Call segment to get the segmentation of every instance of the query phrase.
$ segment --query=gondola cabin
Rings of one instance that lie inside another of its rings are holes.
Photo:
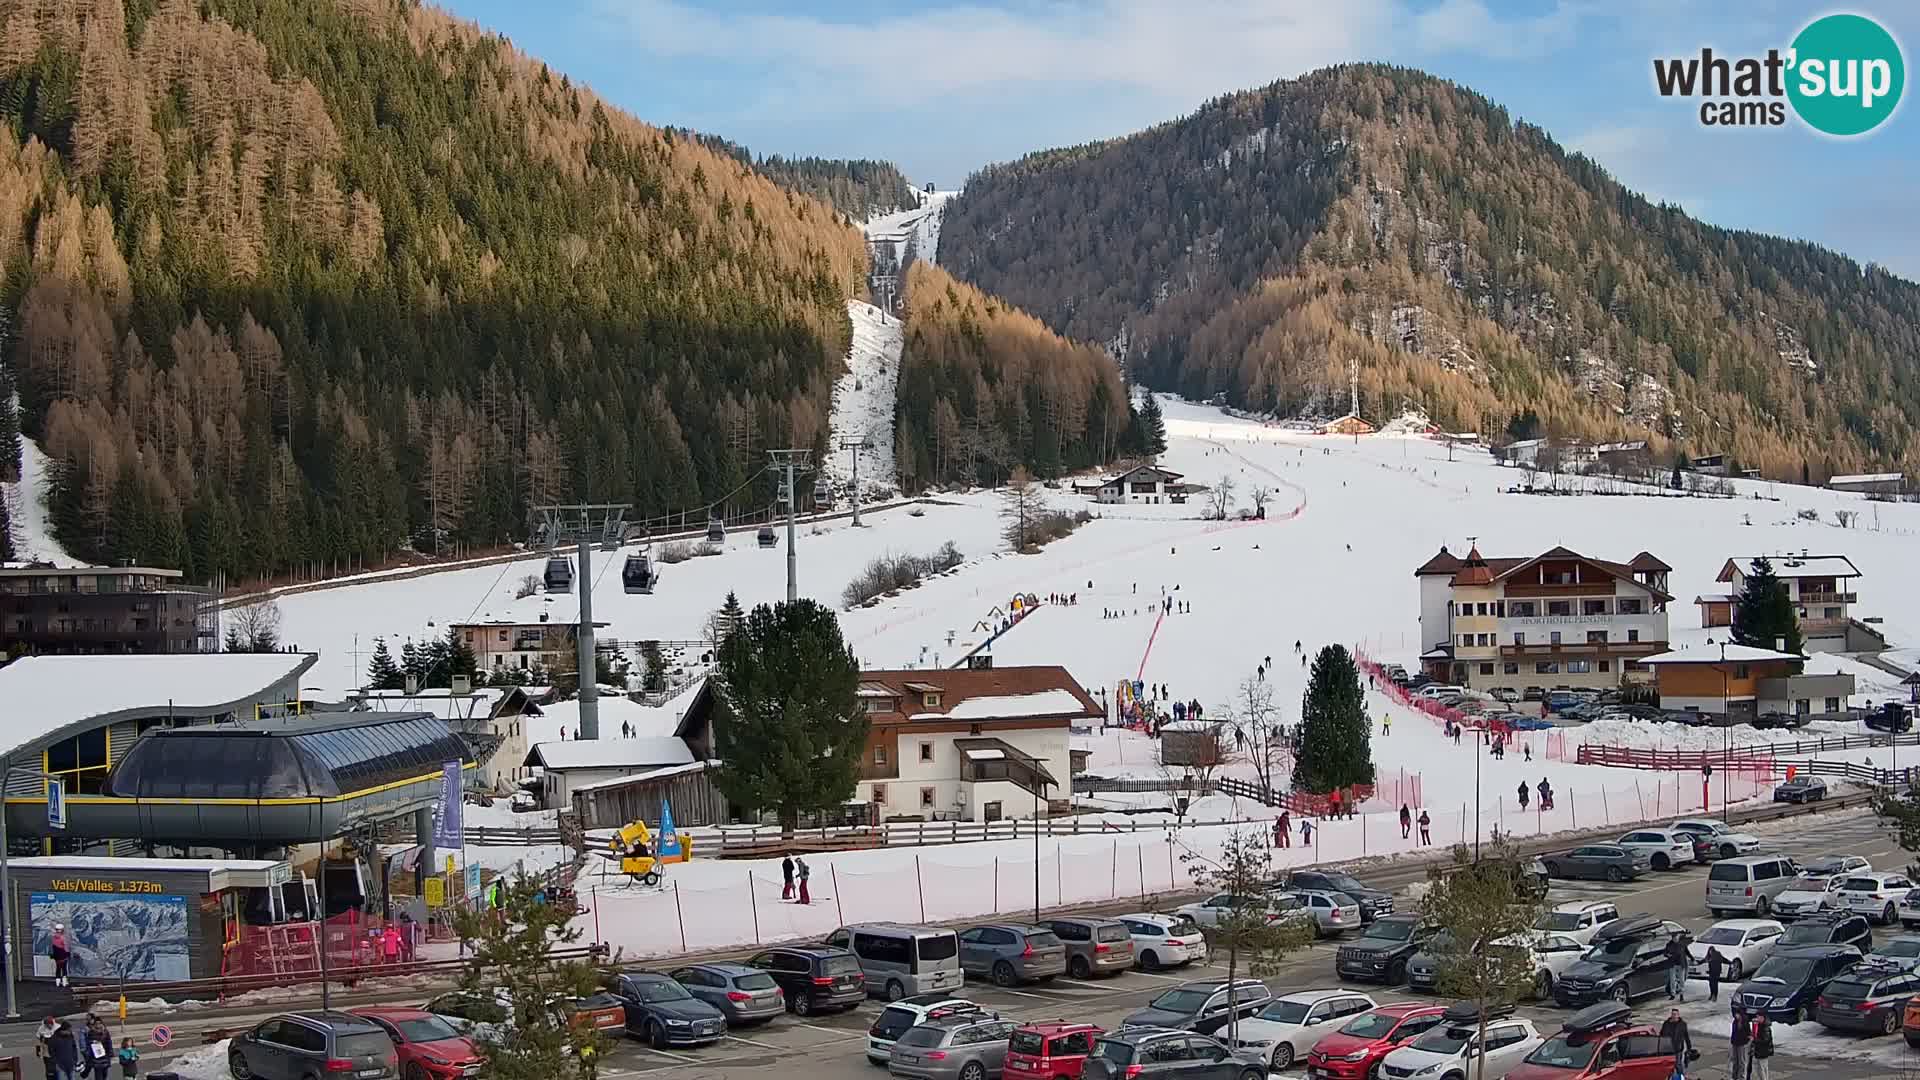
[[[706,537],[708,542],[717,544],[725,542],[725,529],[723,521],[720,517],[714,516],[709,519]]]
[[[631,594],[651,594],[657,577],[650,558],[644,551],[628,555],[623,567],[622,574],[624,592]]]
[[[757,536],[758,545],[762,548],[771,548],[776,546],[777,542],[776,534],[772,526],[769,524],[760,526]]]
[[[573,567],[567,558],[556,555],[548,559],[544,573],[544,583],[546,591],[550,593],[570,592],[573,581]]]
[[[814,502],[817,507],[831,508],[835,500],[832,486],[823,479],[816,481],[813,493]]]

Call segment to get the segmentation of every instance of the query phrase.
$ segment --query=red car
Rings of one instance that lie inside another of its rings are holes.
[[[1053,1021],[1024,1024],[1012,1034],[1002,1072],[1005,1080],[1032,1077],[1042,1080],[1079,1080],[1087,1054],[1091,1053],[1094,1041],[1103,1032],[1102,1028],[1089,1024]]]
[[[475,1076],[481,1071],[483,1059],[472,1041],[457,1031],[441,1017],[417,1008],[368,1006],[349,1010],[381,1026],[397,1050],[402,1080],[457,1080]]]
[[[1307,1075],[1314,1080],[1374,1080],[1378,1075],[1377,1065],[1388,1053],[1441,1022],[1446,1010],[1444,1006],[1416,1003],[1398,1003],[1378,1007],[1353,1017],[1338,1029],[1320,1038],[1306,1057]]]
[[[1505,1080],[1671,1080],[1677,1063],[1673,1049],[1655,1027],[1633,1025],[1631,1013],[1626,1004],[1611,1001],[1597,1004],[1573,1015],[1561,1030],[1532,1051],[1519,1066],[1508,1072]]]

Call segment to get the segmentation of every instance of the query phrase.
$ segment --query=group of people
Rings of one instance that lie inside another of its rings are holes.
[[[1729,1041],[1728,1080],[1770,1080],[1770,1061],[1776,1050],[1770,1017],[1764,1011],[1753,1015],[1736,1003],[1732,1011]],[[1692,1061],[1699,1056],[1691,1041],[1690,1029],[1677,1008],[1673,1008],[1660,1030],[1661,1041],[1671,1047],[1676,1056],[1674,1080],[1683,1080],[1691,1074]]]
[[[810,905],[810,869],[803,857],[788,855],[782,859],[783,881],[782,900],[795,900],[797,887],[797,902],[802,905]]]
[[[36,1054],[42,1059],[48,1080],[106,1080],[115,1061],[119,1062],[123,1077],[136,1077],[139,1054],[130,1041],[115,1052],[112,1035],[105,1021],[90,1012],[84,1022],[71,1022],[56,1016],[48,1016],[36,1030]]]
[[[1047,602],[1054,605],[1069,606],[1077,605],[1077,593],[1053,593],[1048,595]]]
[[[1537,787],[1539,810],[1544,811],[1550,811],[1554,808],[1553,791],[1547,778],[1543,777]],[[1518,785],[1517,792],[1520,809],[1525,810],[1529,807],[1530,787],[1523,781]]]
[[[1424,808],[1416,819],[1419,830],[1419,842],[1423,847],[1431,844],[1430,832],[1431,818]],[[1402,830],[1403,839],[1409,838],[1413,826],[1416,822],[1411,813],[1409,805],[1403,803],[1399,813],[1399,819]]]

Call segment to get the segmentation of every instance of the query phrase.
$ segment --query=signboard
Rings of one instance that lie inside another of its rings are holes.
[[[67,825],[67,817],[64,799],[64,781],[59,778],[49,778],[47,782],[47,818],[49,828],[64,830]]]
[[[425,902],[429,908],[440,908],[444,906],[446,900],[444,879],[436,875],[428,878],[425,883]]]
[[[455,859],[452,854],[447,854],[445,861],[444,872],[449,878],[456,873]]]
[[[462,768],[459,759],[443,763],[443,788],[433,841],[435,846],[441,848],[462,849],[464,845],[461,792]]]
[[[153,1027],[150,1033],[150,1042],[156,1048],[165,1048],[170,1044],[173,1034],[167,1025],[161,1024]]]
[[[28,915],[35,977],[47,978],[54,974],[50,945],[55,926],[65,926],[69,952],[68,975],[73,978],[126,982],[151,981],[173,982],[190,979],[189,903],[184,895],[137,895],[56,890],[28,894]]]
[[[481,887],[481,866],[477,863],[469,863],[465,869],[465,886],[464,895],[471,897],[479,895]]]

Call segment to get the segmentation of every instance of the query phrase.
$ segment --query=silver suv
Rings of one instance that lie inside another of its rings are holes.
[[[1001,1075],[1010,1039],[1018,1024],[989,1014],[959,1014],[926,1021],[910,1029],[894,1043],[887,1063],[890,1075],[918,1080],[982,1080],[986,1077]]]

